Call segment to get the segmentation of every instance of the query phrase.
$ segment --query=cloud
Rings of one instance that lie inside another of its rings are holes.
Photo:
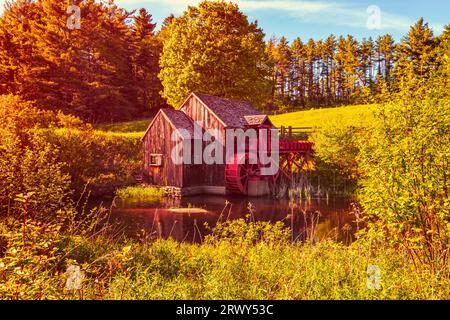
[[[306,12],[321,12],[325,10],[331,9],[334,5],[330,3],[321,2],[301,1],[284,0],[278,1],[276,0],[268,1],[244,0],[238,1],[240,0],[236,1],[239,5],[241,9],[254,10],[271,10],[286,11],[290,12],[295,11]]]
[[[241,9],[254,10],[289,10],[318,11],[329,6],[329,4],[322,2],[305,1],[285,0],[231,0],[239,5]],[[116,0],[117,3],[125,5],[133,5],[158,4],[158,6],[165,7],[174,10],[184,9],[189,5],[194,5],[199,4],[200,0],[128,0]]]
[[[357,28],[367,28],[367,7],[354,3],[350,2],[351,0],[335,2],[322,0],[323,1],[301,0],[231,0],[239,5],[241,9],[248,13],[257,13],[258,11],[273,12],[287,15],[303,23],[350,27]],[[117,4],[123,7],[132,8],[157,6],[175,14],[180,14],[185,10],[188,5],[197,5],[201,0],[116,0]],[[381,29],[387,32],[392,31],[399,31],[406,32],[415,21],[407,17],[385,11],[381,8]],[[435,23],[430,23],[430,25],[437,34],[443,30],[443,26]],[[5,0],[0,0],[0,13],[2,10]]]
[[[367,11],[367,7],[356,4],[346,3],[342,1],[338,2],[322,1],[282,0],[235,0],[241,9],[247,12],[263,11],[267,11],[283,13],[304,22],[315,24],[320,24],[361,28],[366,28],[367,20],[368,16]],[[164,7],[175,13],[180,13],[189,5],[199,4],[200,0],[117,0],[118,4],[130,6],[157,4],[159,6]],[[381,30],[387,30],[406,31],[414,22],[409,18],[383,11],[381,7]]]

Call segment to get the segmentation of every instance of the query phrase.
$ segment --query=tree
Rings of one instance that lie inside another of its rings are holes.
[[[223,97],[246,100],[258,107],[262,108],[269,98],[270,92],[270,84],[268,80],[268,61],[265,49],[264,34],[256,23],[250,23],[245,15],[239,11],[238,6],[232,3],[208,1],[203,1],[196,7],[190,6],[181,17],[174,19],[168,28],[170,35],[164,45],[163,53],[160,62],[161,69],[160,78],[164,86],[163,95],[174,108],[180,106],[190,92],[198,91]]]
[[[292,83],[294,98],[294,105],[299,106],[306,107],[306,64],[305,47],[301,39],[298,38],[293,41],[291,48],[292,58]]]
[[[376,42],[376,49],[378,57],[377,56],[378,68],[378,74],[382,76],[386,81],[391,81],[391,73],[394,64],[395,46],[394,40],[391,35],[387,34],[379,37]]]
[[[127,119],[138,114],[141,88],[135,84],[137,80],[134,76],[133,58],[143,52],[135,54],[137,33],[144,33],[154,26],[141,23],[142,30],[131,32],[131,21],[133,13],[127,11],[116,6],[113,1],[99,3],[93,0],[86,0],[78,3],[82,11],[82,22],[81,29],[69,30],[66,25],[67,17],[66,11],[67,3],[57,0],[26,1],[22,0],[9,3],[0,19],[0,66],[2,73],[0,77],[0,92],[18,95],[25,99],[36,101],[39,107],[54,110],[59,110],[76,115],[93,122]],[[154,76],[159,72],[152,69]],[[149,83],[146,78],[141,83]],[[140,49],[144,50],[141,44]]]
[[[395,69],[395,73],[397,88],[411,87],[412,90],[414,90],[416,82],[428,79],[432,70],[434,70],[436,65],[437,51],[437,39],[434,37],[433,32],[423,18],[420,18],[410,29],[409,33],[401,41],[397,46],[396,51],[396,57],[397,63]]]
[[[309,102],[313,102],[316,98],[315,90],[314,73],[314,67],[316,60],[316,45],[314,39],[309,39],[305,47],[307,78],[307,95]]]
[[[165,42],[170,36],[170,28],[169,28],[173,21],[174,21],[175,17],[173,14],[170,14],[169,16],[165,18],[162,24],[162,26],[158,34],[158,39],[159,39],[161,43],[165,43]]]
[[[283,105],[291,105],[291,66],[292,68],[290,47],[286,38],[282,37],[279,41],[274,51],[275,69],[275,81],[276,91],[278,94],[275,98]]]
[[[335,88],[334,81],[334,76],[333,68],[334,70],[333,58],[336,48],[336,41],[334,36],[330,35],[323,43],[322,48],[322,73],[325,78],[325,88],[324,92],[325,96],[325,105],[328,106],[332,105],[334,100],[334,92]]]
[[[132,37],[134,42],[133,55],[133,67],[136,84],[139,109],[144,112],[150,112],[155,113],[160,108],[166,105],[160,94],[163,88],[161,82],[158,77],[160,71],[159,62],[160,56],[162,52],[162,45],[159,38],[156,37],[155,32],[156,25],[152,21],[152,15],[142,8],[137,16],[134,17],[134,23],[132,26]]]

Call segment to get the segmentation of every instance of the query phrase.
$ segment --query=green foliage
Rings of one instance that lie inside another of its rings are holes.
[[[111,194],[116,187],[134,183],[134,176],[139,173],[141,165],[141,145],[139,139],[141,135],[125,134],[117,134],[106,132],[97,131],[90,129],[84,130],[62,128],[42,131],[48,141],[59,148],[58,159],[65,164],[63,168],[71,177],[72,187],[79,191],[83,190],[86,185],[89,185],[87,189],[92,190],[94,195]]]
[[[159,94],[162,87],[158,78],[159,68],[158,62],[161,51],[161,44],[153,31],[155,25],[151,23],[151,15],[143,9],[136,16],[117,6],[114,1],[100,2],[89,0],[78,2],[82,12],[82,29],[71,30],[66,26],[68,1],[52,0],[41,1],[13,1],[8,4],[0,17],[0,94],[12,93],[36,102],[39,107],[73,114],[91,122],[129,119],[133,116],[151,113],[165,104]]]
[[[149,244],[142,244],[103,236],[83,236],[67,234],[62,236],[57,226],[37,224],[30,222],[27,226],[29,241],[23,247],[20,223],[0,223],[0,236],[7,240],[6,248],[0,258],[0,278],[7,279],[0,284],[0,297],[7,299],[445,299],[448,293],[449,277],[432,274],[425,266],[413,273],[414,267],[401,251],[373,239],[366,238],[347,246],[326,240],[315,244],[290,243],[287,239],[288,230],[265,223],[247,223],[240,221],[222,224],[206,242],[199,245],[175,242],[171,240],[159,240]],[[81,289],[71,291],[65,286],[68,275],[65,271],[69,265],[80,266],[82,273]],[[367,286],[367,267],[376,264],[381,270],[381,290],[370,290]]]
[[[356,158],[359,152],[358,141],[359,135],[367,129],[350,126],[345,126],[336,123],[334,124],[328,124],[313,135],[311,139],[315,142],[314,148],[316,156],[326,164],[338,170],[340,174],[345,176],[349,179],[355,181],[359,178],[359,172]]]
[[[375,219],[373,226],[394,243],[406,247],[414,261],[419,264],[423,263],[431,265],[436,272],[449,264],[450,222],[449,180],[450,174],[450,105],[446,87],[441,80],[437,79],[412,96],[408,92],[392,103],[386,105],[379,112],[372,129],[363,136],[359,145],[361,152],[358,161],[363,174],[361,185],[360,200],[367,214]],[[428,93],[422,94],[427,89]]]
[[[110,132],[123,133],[131,133],[135,132],[140,134],[143,135],[143,134],[150,124],[152,119],[146,119],[144,120],[140,120],[125,122],[99,125],[99,126],[95,128],[100,131]]]
[[[264,35],[255,23],[249,23],[247,17],[241,12],[236,4],[220,1],[203,1],[196,7],[190,6],[180,17],[173,19],[166,32],[169,36],[164,43],[164,49],[160,62],[162,69],[160,75],[164,88],[163,95],[172,107],[179,107],[191,92],[196,91],[218,96],[243,100],[251,102],[257,107],[262,107],[268,97],[269,91],[269,86],[265,78],[267,74]]]
[[[117,189],[115,193],[117,197],[126,202],[147,201],[156,201],[160,200],[165,197],[165,192],[163,188],[152,187],[146,186],[130,186],[126,187]]]
[[[51,119],[49,114],[34,109],[31,105],[11,96],[0,97],[0,109],[3,116],[1,120],[3,124],[0,130],[0,187],[2,191],[0,195],[0,213],[17,211],[17,206],[14,202],[17,194],[32,194],[33,201],[29,203],[28,210],[30,214],[51,217],[62,204],[69,193],[70,182],[68,174],[63,173],[63,164],[58,161],[58,150],[41,135],[38,126],[45,125],[52,122],[57,123],[56,117]]]

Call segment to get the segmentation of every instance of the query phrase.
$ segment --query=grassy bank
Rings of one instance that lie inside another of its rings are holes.
[[[425,268],[416,269],[401,250],[392,248],[378,241],[375,247],[367,241],[361,241],[345,246],[330,240],[314,244],[290,243],[288,230],[282,228],[280,224],[274,226],[266,223],[246,223],[243,219],[218,227],[213,235],[200,244],[179,243],[169,240],[157,240],[150,243],[133,242],[122,238],[113,238],[103,234],[92,236],[73,234],[59,234],[50,228],[48,232],[38,234],[35,242],[29,242],[22,247],[21,238],[5,231],[5,227],[0,222],[0,230],[11,236],[2,249],[4,253],[0,260],[0,277],[4,280],[0,285],[0,299],[47,299],[449,299],[448,269],[439,276],[431,273]],[[82,281],[78,291],[67,288],[67,280],[70,275],[66,271],[69,266],[80,266]],[[371,289],[367,284],[370,279],[367,268],[375,264],[381,271],[378,289]],[[35,261],[29,257],[40,255],[41,259]],[[34,232],[36,227],[30,225],[29,232]]]
[[[154,187],[146,186],[130,186],[126,187],[120,188],[116,190],[115,195],[122,200],[127,202],[144,201],[152,201],[161,199],[165,196],[165,192],[163,188]]]

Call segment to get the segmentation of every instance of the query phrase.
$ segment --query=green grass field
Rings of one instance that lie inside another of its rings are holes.
[[[273,116],[270,117],[274,125],[278,127],[282,126],[303,127],[321,127],[331,123],[335,123],[341,125],[356,125],[354,126],[364,125],[373,119],[373,111],[376,107],[376,105],[356,105],[354,106],[347,106],[335,108],[315,109],[306,111],[302,111]]]
[[[144,133],[148,127],[151,121],[151,119],[144,119],[142,120],[116,123],[99,125],[97,128],[100,131],[110,132],[123,133]]]
[[[320,127],[331,123],[335,123],[341,125],[356,125],[354,126],[364,125],[370,121],[373,117],[372,112],[376,107],[376,105],[357,105],[353,106],[347,106],[335,108],[313,109],[314,110],[301,111],[272,116],[270,118],[275,126],[312,127]],[[112,124],[100,125],[96,128],[99,131],[121,134],[130,134],[137,137],[143,134],[150,124],[151,119],[144,119],[135,121],[116,123]]]

